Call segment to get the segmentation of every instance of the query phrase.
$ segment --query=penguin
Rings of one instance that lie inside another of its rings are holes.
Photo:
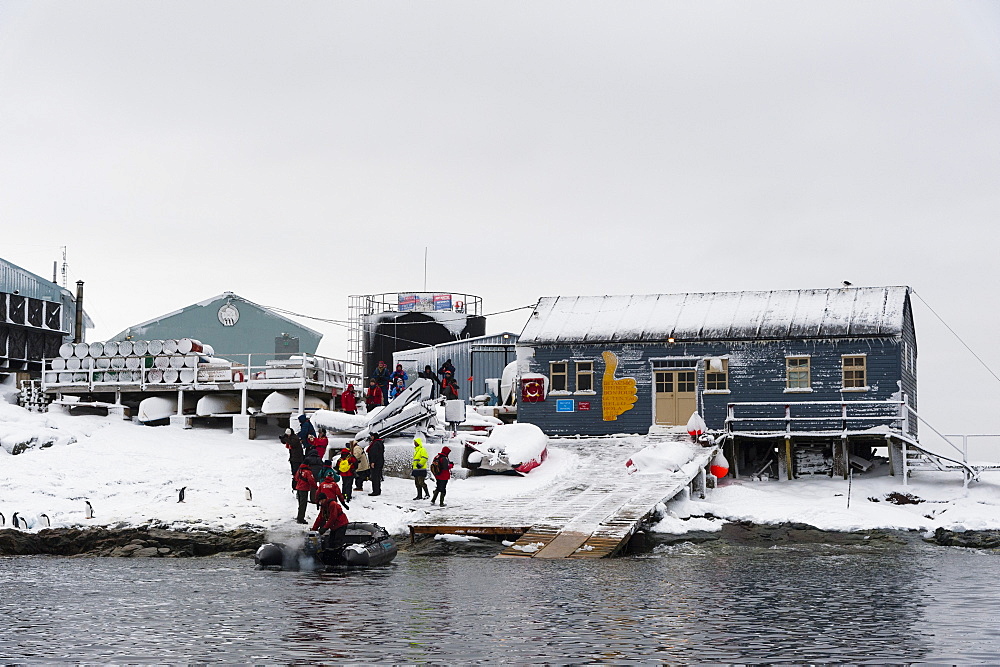
[[[252,499],[252,492],[250,488],[249,487],[245,487],[245,494],[246,500],[251,501]]]
[[[20,528],[20,524],[19,522],[20,518],[18,512],[14,512],[12,516],[12,524],[13,528],[18,529]]]
[[[39,515],[39,519],[44,519],[45,523],[45,527],[51,527],[51,523],[50,519],[47,514],[44,514],[44,513]]]
[[[846,287],[850,287],[854,284],[852,282],[848,281],[844,280],[846,281],[842,281],[843,286]]]
[[[95,517],[94,513],[93,508],[89,500],[85,500],[86,508],[85,519],[91,519]]]
[[[5,517],[1,512],[0,515],[0,527],[6,526],[5,525],[6,521]]]
[[[185,502],[185,494],[186,486],[179,489],[178,490],[178,503],[182,503]]]

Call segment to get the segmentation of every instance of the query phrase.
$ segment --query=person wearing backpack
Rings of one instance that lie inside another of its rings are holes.
[[[454,465],[450,460],[448,456],[451,450],[446,445],[437,456],[433,459],[430,470],[436,481],[436,488],[431,498],[431,504],[434,504],[440,494],[440,506],[445,506],[445,502],[446,488],[451,476],[451,471]]]
[[[367,453],[363,445],[359,442],[355,441],[352,450],[352,455],[357,461],[356,471],[354,485],[354,490],[363,491],[363,484],[369,477],[370,467],[370,461]]]
[[[342,492],[347,502],[351,502],[354,476],[357,466],[357,459],[351,454],[351,450],[345,447],[341,449],[341,455],[335,464],[335,469],[340,475],[342,479]]]

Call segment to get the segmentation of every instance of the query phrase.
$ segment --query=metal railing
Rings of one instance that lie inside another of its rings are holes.
[[[177,360],[191,355],[135,355],[127,357],[108,357],[108,367],[98,367],[95,359],[91,359],[90,367],[71,370],[52,369],[52,359],[43,359],[42,390],[46,392],[56,392],[69,389],[86,389],[92,391],[115,391],[123,387],[140,391],[214,385],[242,385],[268,387],[324,389],[328,391],[345,389],[350,376],[358,372],[351,362],[310,354],[296,354],[287,359],[274,359],[275,353],[238,353],[215,356],[209,363],[202,358],[192,366]]]
[[[897,400],[821,401],[790,401],[738,402],[728,403],[724,430],[727,435],[739,434],[753,429],[739,430],[736,426],[743,423],[750,424],[782,424],[780,429],[770,428],[763,431],[774,434],[783,433],[788,434],[821,430],[844,432],[850,431],[853,424],[885,422],[891,429],[903,433],[909,433],[909,408],[905,397]],[[781,414],[758,416],[738,416],[737,409],[758,408],[757,414],[766,413],[769,409],[780,408]],[[811,428],[800,430],[794,427],[798,425],[821,425],[830,424],[832,428],[826,429]],[[835,409],[831,414],[816,414],[816,410]],[[808,414],[793,414],[793,410],[802,410]],[[868,410],[863,413],[857,413],[860,409]]]

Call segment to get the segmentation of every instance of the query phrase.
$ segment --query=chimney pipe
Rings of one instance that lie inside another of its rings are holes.
[[[79,343],[84,342],[84,322],[83,299],[83,288],[84,282],[78,279],[77,284],[75,323],[74,342]]]

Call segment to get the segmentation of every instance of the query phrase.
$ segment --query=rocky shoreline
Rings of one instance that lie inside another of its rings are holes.
[[[266,539],[264,532],[248,529],[215,532],[194,530],[184,531],[154,527],[116,528],[97,527],[83,529],[65,528],[45,529],[35,533],[10,529],[0,530],[0,556],[23,555],[37,555],[176,558],[210,556],[220,554],[236,556],[251,556]]]
[[[266,533],[258,530],[242,529],[227,531],[177,530],[159,527],[113,528],[96,527],[81,529],[67,528],[45,529],[35,533],[9,529],[0,530],[0,556],[30,555],[179,558],[221,555],[249,558],[267,539]],[[760,525],[747,522],[734,522],[724,526],[722,531],[714,533],[696,533],[672,536],[647,536],[657,543],[706,542],[720,540],[733,543],[766,545],[771,544],[806,543],[831,545],[874,544],[901,540],[893,531],[834,532],[821,530],[806,524],[789,523],[772,525]],[[924,541],[937,545],[992,550],[1000,550],[1000,530],[967,531],[959,532],[938,528],[932,537],[925,537]]]

